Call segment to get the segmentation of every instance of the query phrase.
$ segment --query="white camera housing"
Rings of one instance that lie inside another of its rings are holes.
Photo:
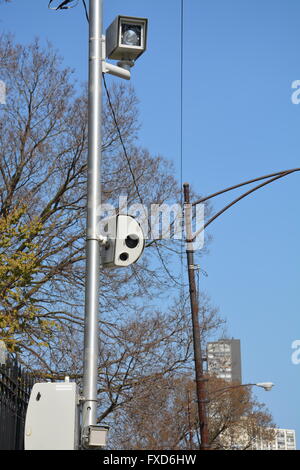
[[[144,249],[145,243],[145,238],[141,226],[134,217],[127,215],[119,214],[119,215],[104,219],[101,223],[103,228],[101,236],[107,237],[107,242],[102,248],[101,254],[102,266],[105,267],[126,267],[136,262],[140,257]]]
[[[123,16],[118,15],[107,29],[106,32],[106,57],[116,60],[125,61],[134,61],[146,50],[148,21],[146,18],[142,18]]]

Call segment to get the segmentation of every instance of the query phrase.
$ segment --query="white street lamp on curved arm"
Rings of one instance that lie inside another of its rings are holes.
[[[269,382],[263,382],[259,383],[254,383],[242,384],[238,384],[221,388],[222,389],[215,390],[214,393],[222,394],[222,393],[232,389],[248,387],[256,386],[262,388],[266,391],[270,391],[273,388],[274,384],[275,383]]]
[[[266,391],[270,391],[273,387],[275,385],[271,382],[265,382],[261,383],[257,383],[253,385],[255,385],[262,388]]]

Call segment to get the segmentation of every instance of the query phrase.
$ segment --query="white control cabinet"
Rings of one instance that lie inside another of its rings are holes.
[[[79,442],[79,396],[76,383],[68,381],[56,383],[35,383],[32,389],[28,406],[25,424],[25,450],[74,450],[78,449]]]

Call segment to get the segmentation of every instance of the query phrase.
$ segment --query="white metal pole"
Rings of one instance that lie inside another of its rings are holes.
[[[86,255],[85,307],[84,355],[83,374],[83,393],[82,430],[87,426],[96,424],[97,414],[97,388],[98,366],[98,340],[99,330],[98,325],[99,303],[99,280],[100,258],[100,245],[97,239],[97,225],[99,221],[99,213],[101,201],[100,169],[101,161],[101,127],[102,103],[102,0],[90,0],[89,5],[89,86],[88,109],[88,177],[87,200]]]

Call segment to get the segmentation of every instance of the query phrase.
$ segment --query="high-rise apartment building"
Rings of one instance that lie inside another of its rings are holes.
[[[253,450],[296,450],[296,439],[295,430],[287,429],[275,429],[275,435],[273,441],[267,442],[262,439],[258,439],[252,447]]]
[[[207,343],[207,373],[213,375],[228,382],[242,384],[241,361],[241,353],[240,340],[236,339],[221,339],[221,340]],[[251,450],[296,450],[296,438],[295,431],[290,429],[275,429],[275,434],[273,440],[267,441],[262,438],[257,438],[255,442],[251,445]],[[221,434],[221,440],[224,448],[237,449],[242,449],[249,443],[249,437],[244,431],[239,435],[231,436],[230,432]]]
[[[209,374],[212,374],[220,378],[229,382],[240,383],[242,382],[241,364],[241,355],[240,340],[236,339],[222,339],[215,342],[209,342],[207,345],[207,370]]]
[[[240,431],[228,429],[219,436],[219,442],[224,450],[243,450],[247,449],[256,451],[257,450],[296,450],[296,438],[295,431],[290,429],[270,429],[270,435],[267,439],[265,431],[259,438],[258,436],[255,440],[248,435],[247,428],[242,427]]]

